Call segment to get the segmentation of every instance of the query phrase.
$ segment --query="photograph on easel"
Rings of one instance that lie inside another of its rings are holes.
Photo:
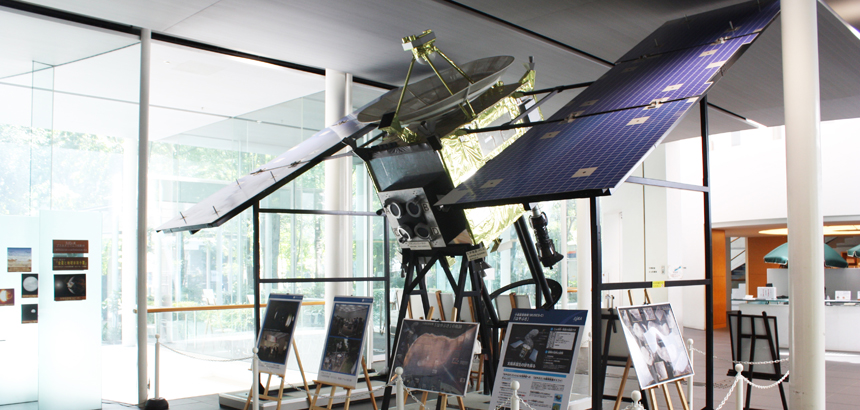
[[[398,343],[396,347],[392,368],[403,367],[403,382],[406,388],[458,396],[465,395],[477,338],[478,323],[431,321],[404,319]]]
[[[289,350],[301,305],[302,295],[271,294],[268,302],[264,319],[257,342],[258,354],[261,370],[279,374],[285,374]]]
[[[619,307],[618,311],[630,354],[641,388],[645,389],[691,376],[693,372],[686,347],[669,303],[638,306]]]
[[[341,385],[353,386],[357,383],[363,349],[365,345],[364,341],[368,320],[368,316],[372,306],[373,298],[367,297],[357,297],[335,296],[325,346],[320,364],[320,370],[318,374],[318,380]]]

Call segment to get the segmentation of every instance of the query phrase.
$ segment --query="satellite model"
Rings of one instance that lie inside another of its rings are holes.
[[[534,204],[543,201],[610,195],[703,97],[779,13],[778,1],[751,1],[666,22],[618,60],[613,67],[548,119],[542,121],[535,109],[549,98],[574,85],[534,91],[534,65],[530,63],[518,83],[504,84],[498,80],[515,59],[508,56],[482,58],[459,66],[438,49],[431,31],[403,38],[403,48],[413,55],[403,86],[387,93],[199,203],[159,227],[159,231],[172,232],[217,227],[348,145],[367,165],[390,225],[405,254],[432,255],[441,263],[454,287],[455,283],[444,257],[489,244],[513,222],[523,243],[523,215],[529,210],[539,247],[523,246],[535,281],[549,300],[550,293],[536,260],[549,268],[561,259],[546,232],[546,218]],[[498,359],[498,338],[489,337],[481,324],[482,344],[495,356],[485,368],[489,389]],[[410,83],[414,63],[429,64],[435,75]],[[472,277],[472,289],[481,288],[484,308],[489,309],[493,327],[499,327],[481,279]],[[402,321],[413,284],[406,288],[398,325]],[[359,146],[357,141],[377,129],[380,134]],[[464,272],[462,272],[455,307],[462,301]],[[413,262],[412,268],[423,265],[426,274],[427,262]],[[448,65],[440,71],[436,64]],[[547,94],[542,100],[532,96]]]

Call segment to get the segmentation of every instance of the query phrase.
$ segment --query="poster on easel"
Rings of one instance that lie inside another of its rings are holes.
[[[361,366],[361,359],[365,344],[365,337],[369,313],[372,309],[373,297],[354,297],[336,296],[334,300],[334,306],[323,351],[317,380],[344,386],[356,387]]]
[[[455,396],[465,396],[472,363],[472,358],[475,353],[478,327],[478,323],[433,321],[404,319],[396,348],[392,370],[400,366],[403,370],[402,377],[406,388]]]
[[[511,382],[517,381],[521,384],[518,392],[521,399],[525,401],[530,409],[539,410],[566,410],[569,403],[578,354],[583,337],[587,314],[587,310],[557,310],[513,309],[501,350],[502,354],[495,380],[494,389],[489,408],[510,409]]]
[[[686,347],[669,303],[622,307],[618,308],[620,319],[632,361],[641,389],[645,389],[692,376],[693,372]]]
[[[263,322],[257,340],[259,362],[259,368],[261,372],[284,375],[286,373],[288,356],[303,296],[299,295],[279,294],[270,294]]]

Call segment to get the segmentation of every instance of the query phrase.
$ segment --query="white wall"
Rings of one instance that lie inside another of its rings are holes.
[[[712,136],[713,146],[711,160],[713,223],[726,224],[759,221],[782,222],[786,215],[785,145],[782,126],[771,129],[759,129]],[[860,147],[860,119],[822,122],[821,127],[823,194],[821,204],[823,216],[832,220],[851,220],[860,214],[860,190],[851,189],[851,181],[857,170],[855,157]],[[689,155],[685,149],[681,156]]]

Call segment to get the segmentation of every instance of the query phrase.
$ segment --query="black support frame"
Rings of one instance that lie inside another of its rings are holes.
[[[658,287],[705,286],[706,345],[705,350],[706,373],[705,378],[706,389],[704,410],[712,410],[714,401],[713,316],[713,280],[712,229],[710,200],[708,107],[707,95],[703,95],[699,101],[703,180],[702,186],[698,186],[640,178],[628,178],[627,182],[653,186],[699,192],[703,193],[705,273],[705,278],[698,280],[679,280],[660,282]],[[602,291],[613,290],[651,288],[655,287],[655,283],[651,281],[634,282],[602,283],[602,262],[600,204],[597,197],[589,197],[590,213],[591,261],[592,287],[591,293],[592,301],[592,347],[600,349],[603,345],[601,330],[602,312],[601,314]],[[606,369],[602,354],[595,354],[592,358],[592,410],[602,410],[602,401],[604,393]]]

